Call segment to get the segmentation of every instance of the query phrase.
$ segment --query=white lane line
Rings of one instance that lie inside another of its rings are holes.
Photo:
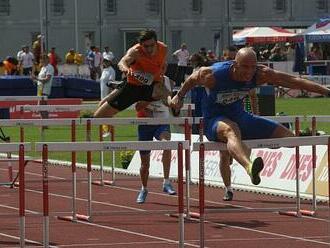
[[[4,233],[0,233],[0,236],[2,236],[16,240],[20,240],[20,237],[6,234]],[[25,243],[26,242],[38,245],[38,246],[35,247],[41,247],[39,246],[44,244],[43,243],[27,239],[25,239]],[[58,246],[49,246],[53,248],[58,248]],[[25,247],[29,247],[31,246],[28,246],[26,243]]]
[[[230,228],[242,230],[251,231],[255,232],[269,235],[273,236],[282,237],[288,239],[300,240],[301,241],[315,243],[329,246],[330,244],[329,242],[324,242],[301,237],[293,236],[282,234],[271,232],[265,231],[249,228],[242,227],[240,226],[230,225],[222,223],[218,223],[210,221],[206,221],[204,222],[212,225]]]
[[[243,230],[256,232],[275,236],[283,237],[291,239],[301,240],[303,241],[329,245],[330,243],[329,243],[318,241],[292,236],[276,233],[264,231],[253,229],[243,227],[235,226],[208,221],[205,222],[209,223],[214,225],[226,227],[230,227],[235,229],[239,229]],[[240,205],[226,204],[220,203],[218,202],[208,201],[206,202],[218,204],[221,205],[238,206]],[[111,186],[116,188],[133,191],[138,191],[136,190],[135,190],[123,187]],[[51,195],[59,197],[68,198],[72,199],[70,198],[72,197],[56,194],[49,194]],[[26,190],[36,193],[43,193],[39,191],[30,190]],[[79,198],[76,199],[78,200],[87,201],[87,199]],[[94,202],[97,203],[107,205],[109,205],[103,202]],[[117,205],[116,206],[125,208],[127,206]],[[138,209],[138,211],[145,211],[147,210]],[[192,200],[196,200],[197,201],[199,199],[192,198]],[[312,218],[318,220],[322,220],[324,219]],[[156,194],[164,195],[165,194],[155,193]],[[36,174],[34,174],[40,176],[42,175]],[[239,207],[243,207],[245,206],[241,206]],[[138,208],[134,208],[132,209],[136,209]],[[87,224],[91,224],[93,223],[89,223]],[[246,207],[249,208],[251,207]]]
[[[76,222],[83,224],[97,227],[110,230],[121,232],[138,236],[147,237],[145,238],[150,238],[166,242],[171,243],[178,244],[178,241],[165,238],[163,238],[156,236],[145,234],[140,232],[136,232],[123,229],[106,226],[94,223],[79,221]],[[198,245],[196,245],[185,242],[184,244],[188,246],[195,247],[201,247]]]

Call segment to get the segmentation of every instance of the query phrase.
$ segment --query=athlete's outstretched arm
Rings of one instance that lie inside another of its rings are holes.
[[[133,48],[130,48],[127,52],[122,58],[119,62],[118,65],[119,69],[126,75],[128,74],[130,69],[130,65],[134,63],[138,56],[138,52],[137,49]]]
[[[203,86],[207,88],[212,88],[215,82],[215,78],[214,78],[212,69],[209,67],[201,67],[200,69],[192,73],[185,81],[181,87],[176,95],[172,98],[170,106],[175,109],[179,109],[181,108],[183,104],[183,100],[187,92],[197,85],[199,85]]]
[[[330,89],[326,88],[326,87],[307,79],[302,78],[285,73],[267,68],[262,68],[258,74],[258,84],[261,83],[261,84],[266,83],[271,83],[278,86],[282,86],[288,88],[305,90],[308,91],[321,94],[322,95],[326,95],[330,96]]]

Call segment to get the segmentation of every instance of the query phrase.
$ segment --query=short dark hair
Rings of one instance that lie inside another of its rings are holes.
[[[139,33],[139,35],[138,39],[139,43],[141,43],[147,40],[155,39],[153,40],[157,41],[157,35],[155,31],[154,30],[146,29],[148,30],[144,30]]]

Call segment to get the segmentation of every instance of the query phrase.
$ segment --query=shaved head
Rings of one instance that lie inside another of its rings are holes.
[[[238,81],[242,81],[246,82],[252,80],[256,72],[257,61],[257,57],[256,54],[252,48],[242,48],[237,52],[234,63],[232,75],[234,79]]]
[[[237,53],[235,59],[235,60],[237,63],[241,63],[247,61],[255,62],[256,64],[257,60],[257,57],[255,51],[251,48],[241,48]]]

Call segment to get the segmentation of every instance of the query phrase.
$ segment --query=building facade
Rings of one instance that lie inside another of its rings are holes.
[[[30,44],[41,31],[45,36],[46,47],[56,47],[59,55],[63,57],[70,48],[75,48],[83,54],[90,45],[94,45],[102,47],[109,46],[118,59],[122,56],[128,47],[135,42],[137,34],[141,29],[150,28],[154,29],[158,32],[160,40],[164,40],[168,44],[170,53],[179,48],[181,43],[185,42],[191,52],[197,51],[201,46],[219,52],[230,43],[233,30],[249,26],[279,26],[289,28],[305,28],[328,14],[330,6],[330,0],[180,0],[23,0],[0,0],[0,58],[10,55],[15,55],[22,44]]]

